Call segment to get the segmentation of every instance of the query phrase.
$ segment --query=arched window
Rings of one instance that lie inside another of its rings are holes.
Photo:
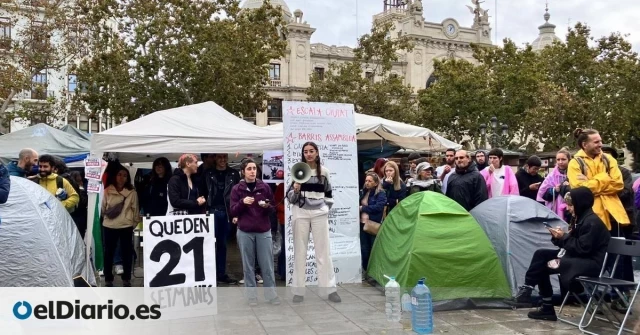
[[[438,80],[437,79],[432,73],[427,80],[426,84],[426,88],[428,88],[434,83]]]

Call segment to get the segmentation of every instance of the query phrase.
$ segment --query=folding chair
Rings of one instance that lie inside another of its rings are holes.
[[[631,329],[625,329],[624,325],[628,317],[637,294],[640,287],[639,283],[615,279],[613,277],[616,271],[620,256],[627,256],[636,257],[640,256],[640,241],[631,240],[627,240],[623,238],[611,237],[601,272],[599,277],[578,277],[577,280],[581,283],[589,297],[589,300],[578,325],[580,331],[588,334],[597,335],[596,333],[585,330],[592,322],[600,306],[604,306],[609,312],[603,314],[609,322],[618,328],[618,335],[625,331],[633,333]],[[627,307],[627,311],[622,321],[618,317],[607,304],[603,304],[604,299],[608,292],[613,292]],[[607,260],[610,255],[616,255],[613,269],[608,276],[604,276],[606,268]],[[620,290],[622,288],[632,288],[636,287],[630,301],[627,298]],[[587,323],[584,323],[587,318],[587,314],[591,314]],[[615,321],[608,316],[612,315]],[[593,303],[594,308],[591,307]]]

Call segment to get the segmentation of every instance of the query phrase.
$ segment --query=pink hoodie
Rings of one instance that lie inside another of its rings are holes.
[[[538,191],[537,198],[536,200],[540,202],[544,202],[547,207],[552,210],[561,218],[565,219],[564,215],[564,211],[566,208],[566,204],[562,196],[556,196],[555,202],[549,202],[545,201],[542,197],[550,188],[554,188],[558,186],[567,181],[567,176],[559,172],[557,168],[554,168],[541,185]]]
[[[508,166],[504,166],[505,176],[504,184],[502,190],[501,195],[519,195],[519,189],[517,181],[515,174],[512,169]],[[480,172],[484,178],[487,186],[488,193],[488,197],[492,199],[492,192],[491,188],[492,180],[491,174],[488,169],[491,167],[487,167]]]

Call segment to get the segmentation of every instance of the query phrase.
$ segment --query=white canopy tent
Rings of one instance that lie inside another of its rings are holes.
[[[355,118],[358,135],[358,142],[364,142],[386,141],[391,144],[402,148],[426,151],[444,151],[449,148],[460,149],[461,145],[446,139],[427,128],[411,125],[374,116],[356,113]],[[283,124],[278,124],[265,127],[283,133]]]
[[[265,150],[281,150],[283,146],[283,140],[282,133],[256,126],[228,112],[220,106],[213,102],[205,102],[156,112],[100,133],[93,134],[91,141],[91,153],[102,153],[107,152],[116,153],[121,162],[138,162],[151,161],[156,158],[163,156],[173,160],[181,153],[234,153],[261,152]]]

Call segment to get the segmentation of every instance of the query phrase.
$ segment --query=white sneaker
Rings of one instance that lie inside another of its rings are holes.
[[[241,279],[239,282],[239,284],[244,285],[245,283],[244,279]]]
[[[117,265],[115,266],[116,274],[119,275],[120,275],[124,273],[123,266],[121,265]]]
[[[260,275],[256,275],[256,280],[257,284],[263,284],[263,279]]]

